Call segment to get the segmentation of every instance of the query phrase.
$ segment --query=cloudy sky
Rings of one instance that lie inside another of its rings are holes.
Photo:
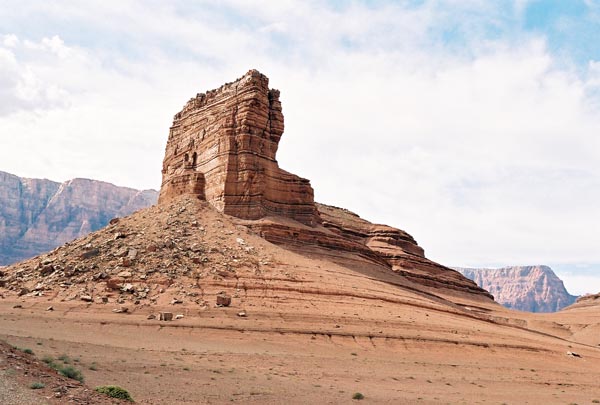
[[[281,90],[286,129],[277,155],[281,167],[311,180],[318,201],[351,209],[370,220],[389,224],[410,231],[431,258],[447,265],[494,267],[508,265],[548,264],[555,268],[572,293],[600,292],[600,0],[587,0],[291,1],[51,1],[0,0],[0,170],[26,177],[43,177],[60,181],[76,177],[92,178],[137,188],[159,188],[162,159],[172,117],[191,96],[235,79],[254,67],[270,77],[271,86]]]

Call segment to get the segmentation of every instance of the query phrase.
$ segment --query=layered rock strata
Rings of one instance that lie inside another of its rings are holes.
[[[225,214],[238,226],[243,224],[268,241],[313,260],[337,265],[368,277],[374,277],[399,287],[437,296],[459,295],[488,301],[492,296],[458,273],[425,258],[423,250],[407,232],[388,226],[372,224],[347,210],[315,203],[309,181],[284,171],[278,167],[275,154],[283,131],[283,119],[278,91],[268,89],[268,79],[257,71],[251,70],[239,80],[193,98],[176,117],[170,132],[163,164],[163,179],[158,206],[152,211],[143,211],[128,223],[141,222],[133,227],[140,240],[126,249],[119,240],[125,238],[130,242],[130,231],[104,235],[102,248],[91,242],[78,243],[76,248],[67,247],[58,250],[75,260],[46,262],[60,256],[57,250],[50,260],[32,260],[27,270],[5,280],[15,292],[27,277],[27,289],[64,282],[71,276],[89,284],[109,277],[107,288],[111,289],[113,275],[128,279],[138,265],[156,268],[158,259],[166,272],[170,274],[169,266],[180,262],[183,246],[189,246],[191,261],[181,268],[182,274],[201,268],[209,257],[196,257],[199,251],[213,252],[213,247],[199,247],[195,227],[202,233],[211,209],[216,211],[215,222]],[[66,209],[67,200],[82,207],[76,212],[80,232],[92,230],[83,215],[89,203],[65,191],[83,181],[74,181],[58,187],[57,195],[68,195],[68,199],[49,197],[53,204]],[[186,232],[174,219],[193,206],[189,198],[203,207],[189,221],[193,225]],[[166,226],[154,230],[145,224],[166,216]],[[230,268],[242,259],[238,253],[222,271],[213,266],[212,270],[229,274]],[[159,244],[155,240],[183,231],[179,238],[170,238]],[[40,222],[46,225],[60,217],[54,214]],[[87,267],[78,266],[76,261],[94,259]],[[82,295],[82,301],[95,287],[91,286]],[[117,213],[112,212],[103,218],[105,223]],[[112,209],[115,201],[105,198]],[[184,207],[177,205],[182,201],[188,201]],[[128,285],[118,285],[128,292]],[[111,252],[107,256],[103,252],[105,248]],[[91,196],[99,193],[87,191]]]
[[[311,226],[319,222],[313,199],[313,191],[309,181],[280,169],[275,156],[284,128],[284,122],[278,90],[268,88],[268,78],[254,69],[236,81],[198,95],[187,103],[181,112],[176,114],[170,131],[162,170],[163,176],[159,202],[163,203],[174,196],[190,193],[206,200],[221,212],[243,219],[258,219],[270,215],[281,215]]]
[[[425,258],[424,250],[419,246],[412,236],[402,230],[385,225],[374,224],[361,218],[356,214],[348,210],[321,204],[317,204],[324,227],[347,239],[354,241],[366,247],[389,265],[394,272],[398,273],[419,284],[440,288],[448,288],[490,296],[474,283],[455,271]]]
[[[141,191],[117,186],[99,181],[83,179],[76,179],[61,183],[43,179],[32,179],[22,178],[8,173],[0,172],[0,264],[9,264],[53,249],[67,242],[103,227],[115,216],[123,216],[156,203],[157,192],[153,190]]]
[[[460,272],[494,295],[496,301],[508,308],[530,312],[556,312],[574,303],[577,297],[569,294],[560,278],[547,266],[513,266],[496,269],[455,268]]]
[[[425,258],[423,250],[410,235],[403,231],[384,225],[375,225],[346,210],[314,203],[311,182],[280,169],[276,159],[278,144],[283,133],[284,124],[279,91],[269,89],[267,77],[252,69],[240,79],[192,98],[175,117],[169,134],[162,171],[163,179],[158,204],[168,204],[173,198],[183,195],[192,195],[208,202],[219,211],[240,219],[240,223],[253,229],[268,241],[290,248],[302,253],[321,254],[348,262],[354,260],[370,262],[403,275],[418,284],[489,296],[489,294],[458,273]]]

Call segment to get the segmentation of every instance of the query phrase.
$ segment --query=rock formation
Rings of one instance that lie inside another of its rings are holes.
[[[152,190],[142,191],[116,186],[105,182],[83,179],[74,179],[61,184],[49,180],[20,178],[4,172],[0,172],[0,265],[13,263],[52,249],[76,238],[103,227],[114,217],[128,215],[135,211],[155,203],[157,198],[157,192]]]
[[[214,280],[202,280],[204,291],[211,285],[219,292],[220,278],[233,279],[249,288],[264,267],[253,258],[253,248],[244,244],[248,230],[285,249],[278,249],[281,264],[294,253],[311,260],[343,268],[400,287],[436,298],[461,296],[490,303],[491,295],[455,271],[426,259],[423,250],[408,233],[388,226],[373,224],[346,210],[315,203],[309,181],[279,169],[275,154],[284,127],[278,91],[268,89],[268,79],[253,69],[240,79],[190,100],[176,116],[169,135],[163,166],[163,179],[158,205],[137,213],[41,258],[35,258],[6,270],[7,276],[2,282],[16,293],[24,285],[24,294],[41,294],[58,286],[64,289],[61,296],[89,298],[105,288],[121,291],[123,298],[141,302],[146,295],[147,280],[156,278],[156,284],[169,280],[182,288],[201,274]],[[209,238],[205,234],[211,220],[220,225],[228,221],[236,231],[222,229],[231,241],[222,244],[219,228]],[[42,229],[49,229],[50,215],[41,221]]]
[[[159,200],[161,204],[176,195],[191,194],[206,200],[221,212],[243,219],[257,219],[270,215],[280,215],[292,218],[304,224],[315,225],[319,219],[313,202],[313,190],[307,180],[279,169],[275,156],[284,127],[279,91],[268,88],[268,78],[254,69],[241,78],[218,89],[199,94],[186,104],[182,111],[176,114],[169,134],[163,166],[163,178]]]
[[[283,115],[278,90],[269,89],[267,77],[255,70],[251,70],[242,78],[192,98],[175,117],[170,131],[162,170],[163,176],[159,204],[167,204],[174,196],[191,195],[207,201],[219,211],[244,220],[243,224],[253,229],[267,240],[300,251],[315,249],[340,257],[346,253],[358,254],[363,259],[388,267],[417,283],[481,294],[488,294],[456,272],[426,259],[423,250],[410,235],[405,232],[388,226],[371,224],[348,211],[315,203],[310,182],[280,169],[275,156],[284,127]]]
[[[516,266],[496,269],[455,268],[460,272],[491,293],[497,302],[509,308],[529,312],[555,312],[574,303],[577,297],[569,294],[565,288],[563,283],[548,266]]]
[[[417,243],[412,236],[404,231],[386,225],[374,224],[361,218],[356,214],[348,210],[317,203],[318,210],[323,222],[324,227],[347,240],[350,240],[364,247],[381,259],[395,272],[402,275],[415,283],[437,288],[447,288],[480,294],[488,294],[478,288],[462,275],[454,270],[429,260],[425,257],[424,250]]]
[[[33,347],[38,358],[59,355],[76,343],[77,367],[98,368],[98,379],[109,374],[112,381],[125,381],[138,403],[168,403],[206,399],[213,403],[347,403],[364,396],[367,403],[470,403],[480,402],[541,403],[595,402],[600,371],[600,313],[596,304],[544,315],[510,311],[493,302],[488,293],[458,273],[426,259],[423,250],[408,233],[388,226],[373,224],[345,209],[313,203],[308,183],[287,182],[274,162],[251,150],[240,157],[235,148],[214,159],[214,172],[197,165],[205,147],[187,153],[196,165],[169,170],[176,161],[168,146],[162,202],[110,222],[107,226],[39,256],[0,269],[0,321],[3,338],[16,347]],[[38,402],[65,403],[101,403],[95,397],[78,395],[86,386],[52,379],[52,370],[27,367],[35,360],[0,344],[0,375],[8,375],[8,368],[16,369],[19,381],[46,383]],[[237,175],[228,164],[253,162],[261,173]],[[250,145],[268,145],[257,135],[245,135]],[[249,186],[255,193],[241,196],[237,188]],[[215,144],[231,146],[229,134],[226,140],[214,139]],[[304,183],[308,196],[294,188]],[[297,194],[300,208],[292,203]],[[217,174],[230,185],[218,182]],[[248,185],[249,177],[260,181]]]

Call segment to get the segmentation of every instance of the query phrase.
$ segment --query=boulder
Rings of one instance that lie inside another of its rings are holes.
[[[88,259],[96,256],[100,253],[99,249],[95,248],[94,248],[82,253],[80,257],[83,259]]]
[[[216,298],[216,305],[219,306],[225,307],[230,306],[231,302],[231,296],[225,293],[219,293]]]
[[[169,321],[173,320],[173,313],[169,312],[159,312],[159,320],[162,321]]]

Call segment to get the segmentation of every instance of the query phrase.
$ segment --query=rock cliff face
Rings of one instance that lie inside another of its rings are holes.
[[[206,200],[221,212],[243,219],[258,219],[270,215],[281,215],[292,218],[306,225],[315,225],[319,220],[313,200],[313,191],[309,181],[279,169],[275,156],[284,128],[284,122],[278,90],[268,89],[268,78],[254,69],[241,78],[218,89],[199,94],[188,102],[180,113],[176,114],[170,132],[163,164],[163,178],[159,201],[163,203],[174,196],[190,193]]]
[[[574,303],[577,297],[569,294],[565,288],[563,283],[548,266],[517,266],[495,269],[455,268],[467,277],[475,281],[478,285],[491,293],[500,304],[513,309],[531,312],[555,312]]]
[[[423,250],[410,235],[403,231],[384,225],[375,225],[346,210],[315,203],[309,181],[279,169],[275,154],[285,125],[278,90],[268,89],[268,78],[255,70],[249,70],[242,78],[192,98],[175,117],[169,134],[162,171],[163,178],[158,205],[167,205],[173,199],[182,195],[191,195],[206,201],[219,211],[237,218],[269,241],[305,254],[321,254],[347,263],[357,258],[376,264],[400,274],[418,284],[483,295],[489,295],[457,272],[426,259]]]
[[[74,179],[61,184],[49,180],[20,178],[4,172],[0,172],[0,265],[12,263],[52,249],[76,238],[105,226],[114,216],[124,216],[155,203],[157,198],[157,192],[152,190],[142,191],[116,186],[105,182],[83,179]]]

